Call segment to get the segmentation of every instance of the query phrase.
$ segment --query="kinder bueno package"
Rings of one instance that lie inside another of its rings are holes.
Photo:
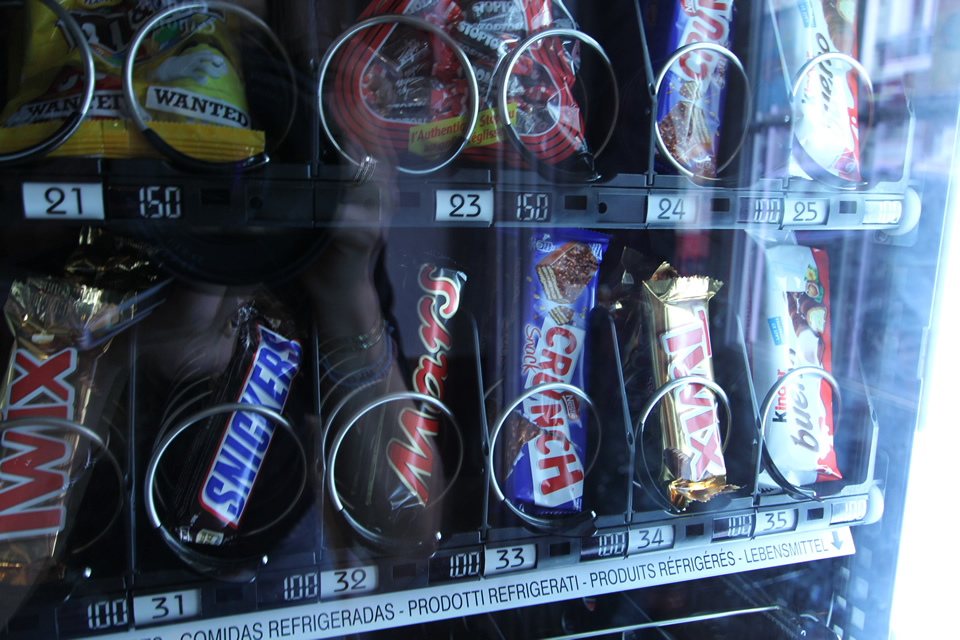
[[[27,421],[3,431],[0,441],[0,588],[29,586],[63,556],[92,467],[103,452],[97,443],[71,429],[50,424],[43,419],[67,420],[90,430],[104,443],[109,443],[109,421],[104,414],[122,384],[123,365],[105,356],[119,333],[141,320],[161,301],[166,281],[139,244],[93,231],[84,231],[80,245],[61,276],[31,276],[13,282],[4,307],[5,320],[15,339],[8,366],[0,382],[0,422]]]
[[[267,469],[282,467],[284,463],[276,456],[268,457],[278,426],[264,416],[250,412],[236,411],[217,413],[185,433],[194,435],[176,481],[171,503],[171,527],[180,542],[219,546],[228,544],[252,526],[244,519],[258,480],[267,475]],[[230,323],[234,333],[234,350],[226,369],[214,378],[208,407],[225,403],[239,403],[264,407],[282,414],[290,396],[292,385],[302,365],[303,350],[294,325],[277,303],[264,296],[259,296],[240,305]]]
[[[495,106],[498,64],[526,36],[552,26],[574,26],[565,11],[557,15],[555,5],[548,0],[374,0],[360,16],[360,20],[382,14],[401,14],[421,18],[445,30],[469,58],[478,78],[481,110],[474,132],[464,132],[462,118],[468,104],[467,85],[458,61],[449,47],[428,33],[411,27],[389,24],[363,30],[346,43],[333,64],[334,76],[330,108],[338,125],[351,140],[367,150],[386,149],[426,164],[449,155],[469,133],[470,140],[460,157],[482,163],[501,162],[520,164],[520,156],[505,138]],[[518,62],[507,85],[509,114],[523,143],[538,160],[549,164],[580,163],[589,167],[592,159],[586,147],[580,109],[573,95],[580,49],[555,37],[536,42]]]
[[[149,116],[151,128],[175,148],[195,158],[213,161],[241,160],[264,150],[264,132],[252,130],[233,27],[235,14],[210,9],[202,13],[179,13],[148,34],[138,50],[133,76],[137,97]],[[85,35],[93,55],[96,73],[94,98],[86,117],[76,132],[50,155],[124,158],[157,154],[138,132],[124,120],[126,107],[121,87],[121,67],[134,34],[154,13],[177,3],[172,0],[56,0],[77,23]],[[0,114],[0,153],[18,150],[46,139],[79,108],[84,85],[83,66],[78,48],[70,46],[57,29],[58,17],[40,2],[29,2],[23,13],[22,54],[11,56],[10,74],[17,79],[17,88]]]
[[[657,125],[668,152],[676,162],[698,176],[715,177],[718,165],[717,157],[726,95],[728,58],[714,51],[696,50],[684,55],[669,68],[661,85],[656,108]],[[733,25],[736,13],[734,0],[647,0],[643,8],[654,73],[658,73],[668,57],[680,47],[701,42],[717,44],[727,48],[731,47]],[[657,168],[667,172],[677,171],[666,160],[658,155]]]
[[[507,403],[525,390],[545,383],[562,382],[585,390],[587,381],[588,337],[588,318],[596,300],[598,268],[608,241],[606,236],[584,230],[552,229],[532,234],[524,248],[518,305],[520,309],[518,343],[506,368],[505,386]],[[508,416],[502,441],[501,458],[507,471],[504,486],[505,497],[520,510],[533,515],[569,514],[581,511],[585,472],[588,410],[578,396],[566,392],[544,391],[527,399]]]
[[[790,161],[790,175],[827,181],[841,186],[861,179],[858,108],[858,79],[855,72],[842,59],[822,61],[806,74],[801,83],[793,107],[795,115],[793,149]],[[857,57],[857,2],[853,0],[773,0],[772,5],[788,81],[792,86],[796,74],[807,61],[823,53],[838,52]]]
[[[802,366],[813,366],[831,372],[831,345],[828,259],[825,251],[796,245],[776,244],[765,247],[763,296],[753,325],[749,330],[754,381],[759,400],[790,370]],[[805,374],[792,379],[779,390],[777,399],[765,425],[766,448],[785,479],[796,486],[840,478],[833,444],[834,422],[831,386],[819,376]],[[765,471],[760,478],[761,486],[774,488],[778,486]]]

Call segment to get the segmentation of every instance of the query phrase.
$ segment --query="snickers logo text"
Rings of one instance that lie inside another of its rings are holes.
[[[13,539],[60,532],[66,523],[63,505],[43,505],[61,494],[69,485],[68,469],[73,445],[63,439],[42,434],[44,427],[18,427],[5,431],[0,442],[0,526],[0,539]],[[18,348],[12,358],[12,375],[3,402],[2,419],[11,419],[47,416],[72,420],[75,390],[66,378],[76,370],[77,354],[75,349],[66,349],[40,360],[27,351]]]
[[[571,424],[581,422],[579,404],[572,394],[549,391],[528,398],[523,405],[523,415],[540,428],[539,434],[528,450],[535,500],[538,505],[553,507],[580,499],[582,495],[584,472],[581,453],[571,444]],[[523,366],[526,374],[525,388],[556,382],[570,383],[577,370],[586,337],[585,331],[572,325],[560,326],[549,316],[540,331],[526,334],[538,336],[535,352],[537,359],[536,367]]]
[[[694,481],[703,479],[708,470],[714,475],[725,474],[725,466],[721,447],[717,404],[713,392],[703,385],[688,384],[674,391],[672,396],[681,425],[693,452],[692,471]],[[693,311],[698,321],[678,328],[661,336],[662,346],[668,358],[668,375],[670,380],[691,376],[713,377],[709,362],[712,356],[706,308],[698,305]]]
[[[233,528],[237,529],[275,430],[275,425],[265,417],[247,412],[238,412],[230,415],[220,443],[200,490],[199,501],[203,508]],[[297,340],[289,340],[257,324],[259,344],[237,401],[244,404],[256,405],[283,412],[293,380],[299,370],[303,350]]]
[[[446,323],[457,313],[460,305],[463,276],[458,272],[444,270],[428,263],[420,267],[417,284],[423,293],[417,304],[419,323],[418,333],[421,344],[428,352],[419,359],[412,381],[414,391],[442,400],[444,395],[444,383],[448,375],[448,354],[453,343]],[[434,471],[434,451],[432,441],[439,434],[440,412],[430,405],[424,405],[422,409],[405,407],[398,418],[399,436],[391,439],[387,448],[387,461],[391,470],[422,506],[428,504],[430,497],[429,483]]]

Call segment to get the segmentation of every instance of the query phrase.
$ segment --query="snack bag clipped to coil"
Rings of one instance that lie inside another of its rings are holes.
[[[430,33],[403,25],[389,24],[361,31],[345,43],[331,67],[335,78],[329,106],[334,118],[349,139],[367,149],[389,149],[399,155],[410,155],[427,165],[447,156],[462,143],[469,98],[467,83],[454,52]],[[504,133],[496,107],[499,69],[505,56],[528,35],[552,26],[574,26],[571,19],[546,0],[459,1],[445,0],[374,0],[360,16],[360,20],[382,14],[402,14],[424,19],[447,32],[469,58],[478,79],[480,110],[478,121],[460,157],[485,164],[499,162],[518,165],[524,162]],[[507,87],[509,115],[524,146],[541,162],[552,165],[563,162],[591,166],[580,109],[572,93],[579,61],[579,49],[562,46],[560,38],[547,38],[535,44],[517,61]]]
[[[264,150],[264,132],[251,129],[239,57],[232,30],[232,15],[210,9],[204,13],[178,14],[148,33],[138,50],[133,73],[138,102],[146,109],[151,128],[175,148],[194,158],[211,161],[241,160]],[[125,117],[126,108],[121,81],[122,64],[134,34],[156,12],[175,3],[169,0],[57,0],[79,25],[92,52],[95,69],[95,94],[84,121],[73,135],[50,155],[124,158],[157,154]],[[0,152],[14,152],[46,139],[81,106],[85,80],[80,49],[70,45],[58,27],[57,16],[39,2],[29,2],[23,12],[23,53],[11,56],[11,61],[22,57],[22,64],[9,70],[18,86],[0,115]]]

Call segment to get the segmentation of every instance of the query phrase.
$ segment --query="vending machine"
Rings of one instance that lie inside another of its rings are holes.
[[[949,0],[631,0],[600,3],[554,0],[23,0],[0,3],[0,298],[4,299],[0,387],[0,639],[220,640],[359,638],[879,638],[905,634],[897,602],[924,584],[902,570],[911,527],[926,520],[922,496],[948,502],[950,488],[917,472],[943,468],[951,444],[938,406],[951,370],[934,368],[949,352],[949,257],[960,93],[960,4]]]

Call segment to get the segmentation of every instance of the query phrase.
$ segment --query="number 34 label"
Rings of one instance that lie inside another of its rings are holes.
[[[482,222],[489,223],[493,222],[494,199],[492,190],[479,190],[475,191],[459,190],[437,190],[436,199],[435,222]]]
[[[26,219],[46,219],[50,220],[69,219],[104,220],[103,190],[101,183],[23,183],[22,188],[24,214]]]

